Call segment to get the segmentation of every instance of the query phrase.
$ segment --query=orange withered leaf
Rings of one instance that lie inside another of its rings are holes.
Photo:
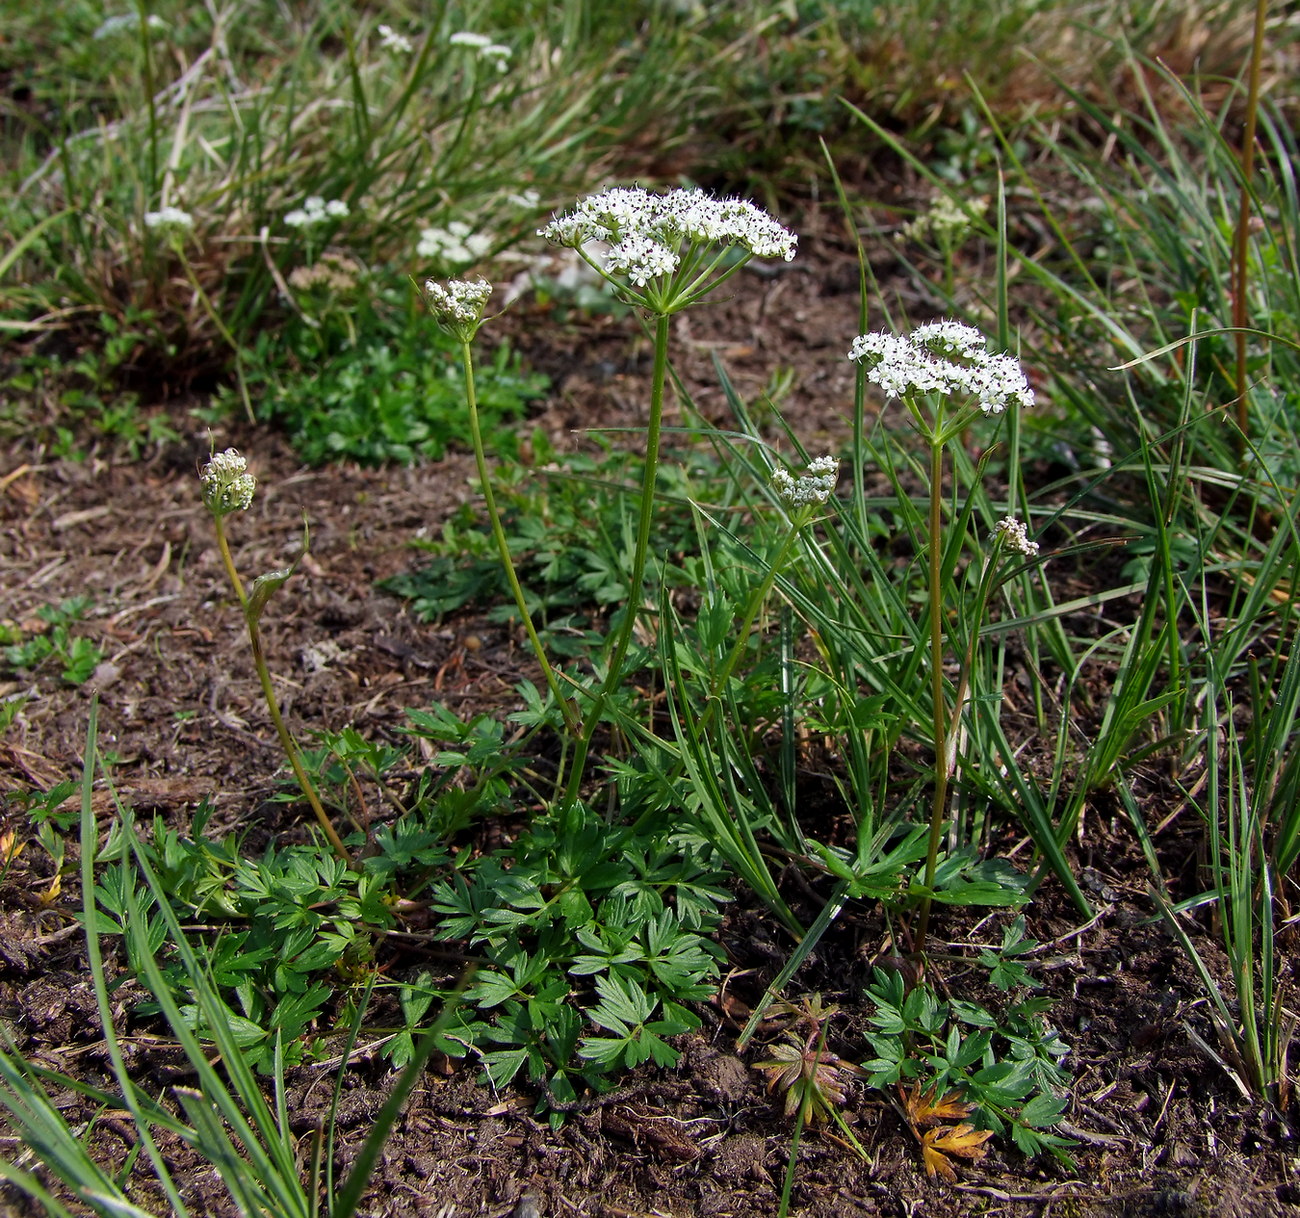
[[[992,1135],[992,1131],[976,1129],[965,1123],[954,1126],[933,1127],[921,1135],[922,1157],[928,1175],[932,1178],[938,1175],[948,1182],[955,1182],[957,1178],[955,1170],[947,1156],[954,1155],[971,1160],[980,1160],[987,1154],[983,1145]]]

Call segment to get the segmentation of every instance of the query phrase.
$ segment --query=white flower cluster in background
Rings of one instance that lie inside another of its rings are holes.
[[[1008,548],[1028,557],[1037,556],[1040,546],[1029,539],[1026,526],[1010,515],[997,522],[992,532],[994,538],[1002,537]]]
[[[486,280],[470,281],[452,280],[443,285],[429,279],[425,285],[426,299],[431,312],[438,321],[452,326],[477,322],[492,291],[492,285]]]
[[[304,202],[301,208],[292,209],[284,217],[285,225],[296,228],[304,228],[316,226],[332,219],[339,219],[349,215],[350,209],[345,200],[337,199],[327,201],[319,196],[310,196]]]
[[[108,16],[95,31],[91,37],[95,40],[103,40],[125,31],[135,31],[139,29],[141,19],[138,13],[129,13]],[[145,19],[145,26],[149,31],[160,32],[167,28],[167,23],[159,14],[149,13]]]
[[[214,454],[201,471],[200,477],[203,499],[210,511],[217,515],[225,515],[235,511],[245,510],[251,505],[257,481],[253,475],[247,473],[247,461],[235,448],[229,448],[220,453]]]
[[[824,504],[834,492],[837,483],[839,462],[834,458],[828,455],[814,460],[807,466],[807,474],[796,479],[783,469],[778,469],[773,472],[771,480],[772,487],[780,498],[790,506],[801,506],[811,504]]]
[[[683,247],[718,243],[741,247],[755,257],[793,259],[798,238],[761,209],[743,199],[718,199],[699,189],[680,189],[657,195],[641,188],[612,188],[584,199],[570,212],[553,220],[538,234],[557,245],[576,249],[593,240],[608,245],[603,268],[611,274],[624,274],[635,286],[644,287],[650,279],[674,273],[681,264]]]
[[[394,30],[388,24],[380,24],[377,28],[382,48],[395,54],[410,54],[413,50],[413,44],[410,38]]]
[[[167,236],[178,236],[193,231],[194,221],[192,214],[173,206],[166,206],[158,210],[145,213],[143,222],[147,228]]]
[[[506,70],[513,50],[507,45],[493,42],[486,36],[468,31],[461,31],[451,35],[449,41],[451,45],[465,47],[476,51],[480,59],[494,63],[502,73]]]
[[[848,357],[866,366],[868,380],[882,388],[888,396],[927,394],[962,395],[975,398],[984,414],[999,414],[1009,406],[1032,407],[1035,397],[1019,362],[1011,355],[988,352],[983,335],[978,330],[954,321],[938,321],[919,326],[908,337],[879,332],[855,338]]]
[[[471,264],[486,256],[493,244],[491,237],[473,232],[468,224],[454,219],[444,227],[427,227],[422,229],[417,247],[417,255],[422,258],[439,260],[454,266],[463,266]]]

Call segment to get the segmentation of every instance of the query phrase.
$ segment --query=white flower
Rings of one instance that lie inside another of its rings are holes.
[[[492,248],[493,240],[489,235],[473,233],[469,225],[461,221],[450,221],[445,228],[429,227],[422,229],[416,253],[421,258],[438,259],[454,266],[467,266],[486,256]]]
[[[140,24],[140,16],[135,13],[113,15],[107,17],[95,31],[91,37],[95,40],[103,40],[125,30],[138,29]],[[145,19],[146,28],[153,31],[161,31],[167,29],[167,22],[157,14],[151,13]]]
[[[1037,556],[1040,546],[1029,539],[1026,526],[1010,515],[1001,520],[995,525],[991,535],[995,538],[1001,537],[1009,548],[1027,557]]]
[[[538,234],[557,245],[576,249],[594,240],[608,246],[602,269],[611,274],[621,274],[641,288],[654,278],[675,274],[685,257],[696,253],[700,247],[714,243],[738,246],[754,257],[793,259],[798,238],[756,206],[742,199],[718,199],[698,189],[680,189],[657,195],[640,188],[613,188],[581,200],[571,212],[555,218]]]
[[[780,469],[773,471],[771,483],[778,496],[790,506],[825,503],[834,492],[837,483],[839,462],[829,455],[812,460],[807,468],[807,474],[795,480],[787,471]]]
[[[255,477],[247,473],[247,460],[232,447],[214,455],[202,469],[200,476],[202,496],[207,507],[214,515],[223,516],[232,512],[246,509],[251,505],[256,485]]]
[[[974,328],[952,321],[937,321],[917,327],[909,336],[901,337],[881,332],[859,336],[852,344],[849,359],[865,364],[868,380],[882,388],[888,396],[940,394],[974,399],[985,414],[998,414],[1011,405],[1027,408],[1034,404],[1034,394],[1018,361],[1010,355],[988,352],[983,335]]]
[[[305,199],[302,207],[291,210],[284,217],[285,224],[291,227],[300,228],[311,227],[325,222],[330,219],[346,217],[350,212],[348,203],[341,199],[326,200],[320,196],[313,195]]]
[[[480,50],[492,46],[492,40],[485,36],[467,31],[460,31],[451,35],[448,42],[452,45],[464,46]]]
[[[413,43],[409,38],[402,34],[393,30],[389,25],[381,24],[377,27],[381,48],[396,54],[410,54],[413,49]]]
[[[507,71],[508,61],[512,54],[512,50],[508,45],[493,43],[482,48],[479,53],[479,58],[491,62],[495,62],[499,71],[503,72]]]
[[[167,236],[180,236],[194,229],[194,220],[191,214],[173,206],[165,206],[159,210],[144,213],[144,225],[151,230],[158,231]]]
[[[471,281],[453,280],[441,284],[429,279],[425,284],[425,293],[428,306],[435,319],[465,336],[466,328],[475,328],[481,317],[483,309],[492,291],[492,285],[486,280]]]

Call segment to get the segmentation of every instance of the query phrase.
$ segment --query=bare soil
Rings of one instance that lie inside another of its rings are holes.
[[[80,773],[90,691],[101,699],[101,748],[113,751],[119,791],[140,811],[183,827],[204,796],[216,806],[209,833],[247,832],[251,846],[306,833],[294,809],[267,800],[283,783],[282,763],[198,491],[196,470],[214,443],[246,452],[261,483],[254,507],[230,524],[240,568],[255,574],[296,558],[305,514],[311,524],[311,555],[265,617],[265,646],[287,717],[302,730],[355,726],[368,737],[391,736],[405,709],[440,700],[453,709],[515,710],[514,682],[531,670],[517,636],[477,614],[427,626],[375,582],[413,566],[412,539],[430,534],[473,493],[468,455],[409,469],[303,468],[278,435],[232,421],[213,436],[174,401],[159,404],[188,435],[131,463],[93,441],[83,460],[54,459],[32,444],[0,456],[0,619],[32,623],[37,608],[84,592],[95,604],[85,628],[106,654],[91,683],[73,689],[51,671],[2,680],[0,693],[32,695],[0,743],[0,791],[7,795]],[[1146,899],[1148,873],[1117,809],[1089,807],[1077,859],[1099,913],[1085,926],[1050,882],[1028,912],[1028,932],[1046,945],[1033,959],[1072,1054],[1067,1132],[1079,1141],[1074,1172],[998,1143],[953,1186],[926,1179],[915,1141],[889,1102],[859,1089],[849,1095],[848,1117],[870,1157],[865,1163],[833,1131],[811,1130],[801,1142],[792,1212],[810,1215],[1020,1215],[1233,1218],[1300,1213],[1300,1150],[1285,1120],[1246,1099],[1204,1046],[1216,1043],[1197,981]],[[575,1111],[557,1132],[533,1113],[537,1096],[524,1089],[494,1093],[476,1082],[474,1068],[445,1062],[430,1070],[395,1129],[362,1212],[373,1215],[761,1218],[775,1213],[793,1130],[752,1065],[763,1048],[736,1053],[736,1011],[757,999],[789,947],[741,896],[720,934],[732,970],[674,1071],[639,1069],[608,1101]],[[706,414],[727,415],[710,362],[716,353],[746,396],[756,396],[778,366],[794,369],[796,389],[782,407],[809,449],[843,432],[853,379],[845,355],[857,324],[857,262],[831,238],[812,238],[789,269],[738,279],[733,298],[678,318],[674,338],[680,372]],[[107,1076],[73,891],[52,899],[49,860],[31,843],[0,882],[0,1015],[22,1054],[99,1082]],[[583,443],[583,429],[643,423],[650,351],[631,320],[589,319],[559,330],[521,305],[508,325],[533,366],[552,374],[554,391],[528,427],[542,427],[561,449]],[[849,911],[791,986],[793,992],[821,991],[845,1010],[831,1045],[850,1061],[862,1056],[863,986],[883,936],[878,916],[866,907]],[[348,1071],[342,1120],[347,1156],[381,1104],[392,1077],[380,1061],[359,1061]],[[177,1080],[178,1057],[145,1026],[130,1026],[134,1069],[159,1088]],[[291,1078],[296,1126],[306,1131],[327,1102],[332,1072],[312,1065]],[[1000,921],[964,914],[939,918],[936,933],[957,947],[1000,942]],[[1157,839],[1175,875],[1195,867],[1197,829],[1186,810]],[[119,1163],[134,1140],[128,1123],[109,1113],[98,1122],[99,1153]],[[197,1167],[188,1178],[196,1213],[229,1214],[229,1202]],[[1177,807],[1166,776],[1154,764],[1147,778],[1153,807]],[[420,962],[396,952],[384,965],[396,977]],[[70,1094],[64,1111],[73,1124],[92,1115]],[[0,1194],[0,1212],[24,1213],[20,1200]],[[1212,934],[1200,927],[1201,949],[1217,960]],[[13,812],[7,826],[25,835],[26,817]],[[1095,580],[1095,573],[1060,571],[1062,580]],[[1024,860],[1025,845],[1008,838],[1004,849]]]

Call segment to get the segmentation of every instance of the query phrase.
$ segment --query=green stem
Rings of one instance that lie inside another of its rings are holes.
[[[948,720],[944,694],[943,669],[944,648],[943,603],[941,580],[942,542],[942,502],[943,444],[936,436],[931,442],[929,541],[929,602],[932,702],[935,765],[934,788],[924,881],[926,891],[921,903],[915,951],[924,953],[931,905],[931,895],[947,798],[948,774],[947,746]]]
[[[532,620],[512,558],[496,504],[486,460],[476,400],[476,389],[471,344],[462,338],[461,345],[471,434],[478,476],[498,553],[531,647],[542,669],[547,686],[555,698],[563,716],[566,728],[574,737],[582,729],[572,705],[563,693]]]
[[[604,679],[588,713],[582,734],[579,738],[564,798],[565,806],[571,806],[578,798],[592,739],[601,720],[606,702],[623,677],[623,668],[644,594],[644,577],[654,503],[667,366],[667,355],[670,321],[669,315],[661,313],[655,317],[654,350],[649,421],[647,427],[647,450],[643,472],[639,521],[626,609]]]
[[[353,859],[329,818],[302,762],[300,751],[282,716],[266,662],[256,619],[231,555],[221,516],[213,516],[219,549],[228,576],[241,606],[249,636],[254,664],[267,706],[283,750],[300,787],[336,855],[351,867]]]

